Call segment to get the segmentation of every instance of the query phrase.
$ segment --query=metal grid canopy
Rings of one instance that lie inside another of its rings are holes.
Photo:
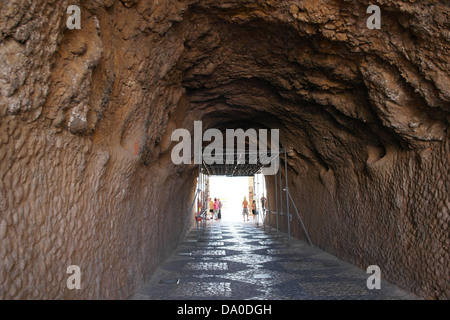
[[[259,172],[264,165],[260,161],[259,155],[257,152],[241,151],[231,150],[233,151],[226,151],[222,154],[213,154],[215,160],[214,163],[209,163],[203,159],[203,163],[204,173],[211,175],[240,176],[252,176]],[[233,163],[227,163],[227,156],[233,156],[234,159]]]

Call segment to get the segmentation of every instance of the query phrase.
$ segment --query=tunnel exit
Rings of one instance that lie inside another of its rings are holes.
[[[221,215],[222,221],[233,222],[239,222],[243,221],[242,213],[243,209],[242,204],[245,196],[249,203],[252,203],[252,199],[256,201],[257,210],[261,211],[261,198],[266,195],[264,179],[262,174],[255,174],[257,175],[246,177],[211,176],[209,179],[210,191],[210,195],[212,199],[217,198],[222,202],[223,206],[221,210]],[[249,221],[255,221],[250,208]]]

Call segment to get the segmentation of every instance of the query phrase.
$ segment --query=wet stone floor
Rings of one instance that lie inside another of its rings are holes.
[[[381,279],[381,289],[368,290],[366,283],[370,274],[302,241],[292,238],[288,239],[286,235],[273,229],[257,227],[251,222],[240,223],[208,221],[207,226],[198,242],[196,229],[189,231],[172,255],[157,269],[150,280],[137,290],[131,299],[138,300],[315,300],[382,299],[416,299],[416,296],[407,293]]]

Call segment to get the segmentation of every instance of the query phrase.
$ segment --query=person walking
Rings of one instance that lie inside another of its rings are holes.
[[[222,203],[218,197],[219,207],[218,219],[220,220],[221,218],[221,213]]]
[[[266,200],[265,196],[263,195],[260,200],[261,202],[261,208],[265,213]]]
[[[248,201],[246,199],[246,197],[244,197],[244,201],[242,203],[243,208],[243,212],[242,212],[244,221],[244,223],[247,216],[247,221],[249,221],[248,203]]]
[[[219,203],[218,199],[216,198],[214,198],[214,220],[217,220],[218,219]]]
[[[208,201],[209,211],[211,215],[211,218],[210,219],[212,220],[214,216],[214,203],[211,198],[208,198]]]
[[[252,212],[254,219],[255,222],[256,220],[256,226],[259,226],[259,223],[258,214],[256,200],[253,200],[252,203]]]

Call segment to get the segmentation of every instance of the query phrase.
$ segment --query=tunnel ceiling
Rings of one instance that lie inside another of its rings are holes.
[[[423,149],[435,142],[442,142],[447,134],[450,92],[448,77],[448,33],[444,32],[447,21],[448,5],[423,0],[420,4],[400,1],[383,1],[382,29],[367,29],[367,4],[363,1],[324,0],[319,3],[311,1],[168,1],[165,6],[152,1],[122,1],[122,5],[83,3],[87,10],[81,30],[65,30],[58,51],[52,58],[54,70],[44,112],[56,127],[65,127],[74,134],[92,134],[99,128],[108,128],[112,121],[121,123],[120,128],[113,133],[125,149],[134,150],[137,140],[140,157],[147,164],[169,149],[170,131],[174,126],[192,129],[194,120],[202,120],[205,128],[231,128],[241,126],[281,129],[281,146],[294,150],[290,165],[295,162],[298,171],[311,166],[322,170],[382,156],[390,149]],[[14,114],[22,110],[31,118],[40,113],[40,109],[30,105],[10,109]],[[98,139],[110,139],[111,135],[98,130]],[[32,95],[21,88],[14,95]]]
[[[69,30],[61,23],[59,37],[48,38],[52,28],[41,35],[53,44],[40,53],[41,61],[50,61],[51,66],[21,63],[40,46],[33,46],[41,40],[28,36],[32,27],[44,23],[36,18],[15,32],[13,21],[5,22],[3,36],[8,55],[6,62],[11,74],[2,80],[7,84],[2,100],[9,102],[4,114],[21,115],[24,120],[33,120],[43,115],[59,130],[64,128],[75,135],[92,136],[106,145],[117,143],[130,152],[138,154],[144,164],[149,164],[170,150],[170,133],[177,127],[192,130],[194,120],[202,120],[204,128],[280,128],[281,146],[292,151],[289,165],[299,172],[315,167],[319,171],[382,158],[392,150],[423,150],[446,139],[448,133],[450,88],[449,80],[448,4],[429,0],[418,3],[401,1],[382,1],[382,29],[369,29],[366,24],[369,15],[365,1],[328,0],[319,1],[166,1],[133,1],[80,2],[84,10],[81,29]],[[21,47],[30,48],[27,54],[16,54]],[[30,10],[45,10],[45,4]]]
[[[213,128],[221,127],[222,122],[250,123],[264,127],[282,129],[282,144],[297,151],[297,160],[325,167],[347,165],[350,159],[367,158],[374,149],[380,158],[387,148],[422,148],[431,141],[442,141],[446,135],[449,106],[449,85],[443,81],[448,65],[442,56],[432,62],[424,54],[440,47],[449,47],[445,41],[424,44],[426,33],[411,12],[414,6],[392,4],[383,16],[384,31],[366,29],[365,4],[350,5],[344,1],[325,2],[319,10],[313,1],[284,3],[251,1],[241,2],[214,5],[210,2],[200,2],[186,10],[180,23],[174,26],[174,32],[185,32],[186,39],[177,65],[191,110]],[[435,66],[435,77],[423,77],[431,65]]]

